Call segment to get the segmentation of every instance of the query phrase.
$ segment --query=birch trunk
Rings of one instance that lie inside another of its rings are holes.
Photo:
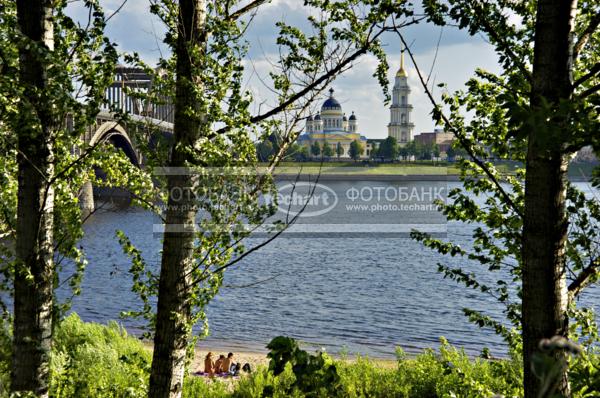
[[[568,322],[567,309],[568,299],[565,269],[565,246],[567,238],[568,222],[565,207],[568,159],[563,150],[562,137],[550,136],[550,132],[537,129],[529,133],[526,166],[526,184],[522,255],[523,259],[523,300],[522,304],[525,384],[525,398],[537,398],[541,391],[541,380],[532,372],[532,358],[537,353],[540,340],[558,335],[568,337]],[[572,96],[571,80],[572,58],[572,35],[577,0],[538,0],[532,81],[531,105],[534,110],[539,110],[542,98],[554,105],[561,99],[568,99]],[[567,369],[555,379],[558,394],[565,397],[570,395]],[[554,352],[556,361],[566,360],[564,352]],[[560,117],[551,122],[559,125],[566,125]]]
[[[194,176],[184,173],[174,173],[167,177],[169,193],[160,275],[153,359],[150,379],[149,396],[153,398],[181,398],[186,358],[186,350],[191,331],[189,321],[191,310],[188,299],[190,278],[189,273],[192,267],[195,234],[194,229],[197,211],[193,195],[188,195],[194,183]],[[205,48],[206,40],[204,29],[206,14],[206,4],[204,0],[180,0],[176,51],[176,96],[175,100],[174,141],[169,166],[179,168],[187,166],[186,153],[200,137],[203,125],[203,118],[199,115],[197,92],[201,87],[197,62]]]
[[[20,116],[18,133],[18,198],[16,236],[16,265],[14,289],[13,355],[11,377],[11,391],[16,392],[31,392],[37,396],[44,397],[48,396],[49,360],[52,336],[53,260],[53,218],[54,194],[49,182],[53,175],[53,161],[52,132],[55,127],[51,101],[46,92],[48,84],[47,67],[41,57],[30,47],[20,49],[19,75],[20,83],[25,87],[22,112]],[[52,1],[48,0],[17,0],[18,25],[22,33],[32,41],[53,51]]]

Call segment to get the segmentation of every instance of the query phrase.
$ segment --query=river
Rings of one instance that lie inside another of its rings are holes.
[[[502,320],[502,307],[490,297],[463,287],[439,274],[437,263],[449,264],[476,271],[479,266],[465,261],[443,257],[409,238],[407,232],[413,228],[432,232],[468,247],[473,226],[445,221],[442,215],[430,208],[394,207],[389,204],[412,204],[431,199],[427,190],[432,187],[434,193],[460,186],[454,182],[324,181],[319,188],[320,202],[315,209],[306,208],[295,229],[250,255],[227,272],[222,290],[207,308],[210,336],[199,344],[231,350],[262,351],[269,340],[278,335],[293,336],[310,347],[323,348],[334,353],[344,352],[392,359],[397,346],[408,352],[416,352],[427,347],[438,347],[440,335],[475,356],[486,346],[495,355],[506,356],[506,348],[501,339],[492,332],[469,323],[461,309],[465,307],[484,311]],[[121,311],[136,309],[141,305],[131,291],[130,264],[115,238],[115,230],[122,229],[142,252],[148,264],[156,271],[160,260],[160,220],[153,214],[136,207],[96,212],[85,225],[85,236],[81,244],[87,255],[89,263],[82,286],[84,292],[73,300],[73,309],[86,321],[106,322],[118,318]],[[139,320],[123,319],[122,324],[135,335],[143,325]],[[583,297],[587,304],[600,303],[600,289],[594,288]],[[500,276],[482,273],[484,280],[495,281]],[[259,237],[249,241],[250,245],[262,241]],[[591,189],[585,184],[578,184],[585,190]],[[359,207],[369,198],[367,206]]]

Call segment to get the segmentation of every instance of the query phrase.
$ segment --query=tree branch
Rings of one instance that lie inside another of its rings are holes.
[[[568,287],[568,291],[570,299],[574,298],[588,285],[593,282],[593,278],[598,275],[599,270],[600,266],[600,257],[591,261],[589,266],[582,271],[576,278],[574,281],[572,281]]]
[[[523,214],[519,208],[514,202],[510,196],[502,186],[498,180],[481,159],[478,158],[469,144],[467,138],[457,129],[453,125],[447,117],[441,112],[440,113],[442,119],[458,139],[460,144],[467,152],[471,158],[484,172],[501,194],[505,200],[517,215],[523,218]],[[417,64],[413,54],[399,30],[395,30],[400,38],[415,67],[421,83],[430,101],[435,108],[439,108],[439,107],[427,85]]]
[[[588,26],[583,32],[581,36],[577,42],[573,50],[573,59],[577,59],[577,57],[589,40],[591,36],[600,24],[600,14],[597,14],[592,17]]]
[[[510,44],[506,42],[503,38],[494,28],[488,21],[486,18],[482,17],[480,21],[486,32],[502,49],[505,53],[515,64],[527,79],[530,83],[532,81],[532,77],[530,71],[522,61],[521,58],[516,55],[511,48]],[[475,15],[479,14],[481,16],[486,15],[484,11],[480,8]]]
[[[111,15],[106,18],[104,22],[106,23],[121,11],[121,9],[125,6],[128,1],[129,0],[123,0],[121,4],[118,7]]]
[[[381,28],[371,39],[366,41],[362,46],[348,57],[339,63],[333,68],[329,70],[302,89],[277,106],[262,114],[256,115],[250,118],[250,123],[254,124],[262,121],[281,112],[299,99],[303,97],[316,87],[331,77],[336,75],[355,60],[368,51],[370,47],[383,33],[398,28]],[[212,134],[208,137],[209,139],[219,135],[223,134],[229,130],[229,127],[223,127]],[[421,17],[403,25],[406,26],[416,23],[425,17]]]
[[[267,2],[269,0],[255,0],[238,10],[228,15],[226,19],[229,21],[233,21],[238,19],[245,14],[257,8]]]
[[[599,91],[600,91],[600,84],[596,84],[598,85],[593,86],[586,90],[581,93],[578,97],[581,99],[588,97],[593,94]]]
[[[573,88],[577,87],[588,80],[593,77],[600,72],[600,62],[598,62],[590,68],[589,72],[577,79],[573,84]]]

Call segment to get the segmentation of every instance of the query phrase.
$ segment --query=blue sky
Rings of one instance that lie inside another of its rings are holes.
[[[374,57],[365,56],[350,70],[334,82],[333,86],[345,112],[349,114],[354,110],[358,117],[359,130],[369,138],[386,138],[389,119],[389,109],[385,106],[381,88],[372,76],[376,63]],[[461,89],[477,67],[493,71],[498,69],[496,57],[490,46],[480,37],[472,37],[456,28],[446,27],[442,30],[442,35],[436,61],[431,74],[435,84],[445,82],[451,91]],[[167,46],[160,42],[164,29],[161,23],[148,12],[149,0],[127,0],[121,11],[109,21],[107,31],[108,36],[119,45],[120,51],[137,52],[148,62],[155,62]],[[251,45],[246,64],[264,79],[268,80],[269,60],[275,58],[276,21],[282,20],[301,26],[308,13],[301,0],[274,0],[269,4],[262,6],[252,23],[246,37]],[[405,36],[415,54],[419,67],[428,74],[431,69],[441,28],[427,23],[405,29]],[[429,115],[432,108],[421,87],[414,67],[407,58],[409,79],[412,89],[411,98],[414,108],[412,119],[416,126],[415,133],[433,130],[434,126]],[[398,37],[390,35],[383,39],[390,66],[389,76],[391,84],[400,62],[400,43]],[[254,92],[256,104],[272,100],[255,74],[248,82],[248,87]],[[108,15],[122,4],[123,0],[101,0]],[[71,5],[74,15],[79,14],[80,5],[76,2]],[[435,93],[438,97],[441,93],[437,87]]]

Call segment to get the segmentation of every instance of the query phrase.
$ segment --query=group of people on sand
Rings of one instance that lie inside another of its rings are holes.
[[[204,374],[211,376],[216,375],[234,376],[238,376],[241,370],[248,372],[250,372],[250,365],[246,364],[242,368],[240,363],[236,363],[234,359],[234,354],[229,352],[226,358],[225,355],[220,355],[218,359],[214,360],[212,352],[208,352],[205,358],[204,365]]]

